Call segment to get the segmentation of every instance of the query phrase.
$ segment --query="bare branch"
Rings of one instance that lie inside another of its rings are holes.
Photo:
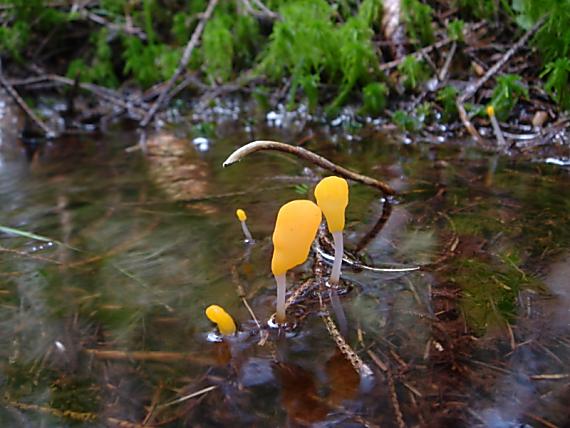
[[[385,194],[392,195],[396,193],[395,190],[385,183],[370,177],[356,173],[338,165],[323,157],[315,153],[303,148],[279,142],[262,140],[252,142],[240,148],[232,153],[223,163],[223,167],[226,167],[241,160],[241,159],[249,154],[259,151],[268,150],[272,150],[279,151],[291,154],[308,161],[320,167],[351,180],[377,188]]]
[[[206,24],[211,17],[218,0],[210,0],[206,10],[202,16],[189,41],[184,50],[182,57],[176,70],[169,80],[158,98],[144,117],[140,123],[141,128],[146,128],[155,115],[161,107],[168,94],[175,84],[180,75],[182,74],[190,59],[194,49],[198,44]]]

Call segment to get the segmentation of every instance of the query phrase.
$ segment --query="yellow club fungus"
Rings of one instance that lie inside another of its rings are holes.
[[[236,211],[236,215],[238,218],[240,222],[244,222],[247,220],[247,216],[244,210],[242,209],[237,209]]]
[[[234,335],[236,331],[236,325],[232,317],[221,307],[217,305],[210,305],[205,312],[208,319],[217,325],[219,331],[222,335],[226,336],[230,335]]]
[[[276,323],[284,323],[286,318],[285,313],[286,272],[296,266],[304,263],[308,256],[311,245],[314,240],[322,218],[321,211],[317,205],[308,200],[294,200],[283,205],[278,212],[273,237],[274,250],[271,265],[272,271],[276,279],[277,287]]]
[[[318,205],[324,214],[327,222],[327,227],[333,236],[335,251],[333,266],[329,280],[329,284],[334,286],[339,283],[340,278],[342,261],[344,252],[343,245],[343,231],[345,223],[345,210],[348,204],[349,196],[348,182],[344,179],[336,176],[331,176],[323,179],[318,183],[315,189],[315,196]]]
[[[236,215],[241,224],[242,230],[245,236],[246,243],[247,242],[252,242],[254,241],[250,231],[246,223],[247,217],[246,212],[242,209],[237,209],[236,211]]]

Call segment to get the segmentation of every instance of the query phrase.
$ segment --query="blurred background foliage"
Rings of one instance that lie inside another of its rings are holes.
[[[381,0],[266,0],[263,4],[273,15],[252,11],[250,1],[219,1],[213,16],[207,23],[199,50],[195,50],[188,66],[208,85],[231,82],[245,74],[264,77],[265,84],[271,88],[285,88],[289,107],[300,101],[305,102],[313,109],[320,105],[333,112],[346,103],[355,102],[362,106],[362,111],[375,114],[382,110],[390,93],[401,92],[379,68],[381,64],[391,59],[379,41],[383,40]],[[70,77],[111,87],[129,84],[145,89],[165,80],[174,73],[183,50],[207,5],[207,0],[107,0],[91,1],[80,7],[71,3],[42,0],[1,0],[0,53],[4,63],[14,63],[26,68],[39,66]],[[462,45],[464,24],[483,20],[492,28],[498,29],[497,36],[514,40],[546,14],[546,21],[531,42],[537,51],[535,73],[546,93],[564,109],[570,108],[570,0],[454,0],[447,4],[423,0],[401,0],[402,16],[410,53],[446,36]],[[505,76],[497,85],[491,102],[503,118],[507,116],[518,98],[525,95],[516,76]],[[410,56],[399,67],[399,79],[404,91],[415,92],[428,79],[427,64]],[[445,118],[454,118],[455,114],[444,101]],[[436,99],[445,101],[451,93],[445,89]],[[440,13],[447,7],[449,13]]]

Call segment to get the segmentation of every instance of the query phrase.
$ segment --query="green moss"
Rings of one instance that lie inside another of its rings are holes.
[[[230,18],[227,15],[219,14],[209,21],[204,31],[202,46],[202,53],[205,71],[209,78],[213,80],[225,81],[229,80],[232,74],[232,65],[234,53],[233,48],[233,36],[229,29],[229,22]]]
[[[407,89],[414,90],[418,88],[427,78],[427,72],[422,62],[418,61],[413,55],[407,55],[398,67],[398,71],[400,72],[401,76],[401,82]]]
[[[381,1],[272,0],[264,3],[281,17],[272,23],[244,11],[239,2],[219,2],[203,34],[200,47],[195,49],[188,68],[201,71],[207,82],[224,82],[252,69],[276,86],[289,85],[288,100],[290,108],[301,99],[305,99],[313,110],[319,105],[327,106],[328,114],[336,113],[346,103],[363,102],[362,113],[378,114],[383,110],[384,99],[390,94],[377,84],[385,78],[378,65],[384,60],[376,41],[381,39]],[[144,0],[136,2],[103,0],[92,11],[114,25],[104,28],[89,21],[81,14],[53,5],[46,0],[9,0],[3,14],[3,23],[0,27],[0,52],[6,58],[21,62],[38,51],[50,52],[56,47],[65,51],[58,56],[68,61],[59,63],[53,68],[67,67],[67,75],[111,87],[131,79],[145,88],[169,78],[177,66],[183,47],[188,41],[208,3],[204,0],[164,4],[155,0]],[[544,89],[562,108],[570,109],[570,0],[512,0],[512,6],[508,0],[456,0],[457,11],[446,25],[451,40],[462,42],[463,19],[507,18],[527,29],[547,13],[546,21],[532,40],[545,66],[540,77],[546,79]],[[423,45],[435,42],[435,31],[444,26],[434,19],[433,3],[422,0],[402,0],[402,16],[410,42]],[[498,80],[492,102],[504,120],[520,97],[527,96],[516,80]],[[408,57],[400,68],[402,83],[410,90],[416,90],[428,76],[428,71],[416,61]],[[455,113],[447,93],[443,92],[444,120],[455,120]],[[143,30],[146,38],[124,33],[127,15],[133,26]],[[70,40],[68,35],[84,24],[89,26],[88,36]]]
[[[283,20],[276,23],[267,47],[263,55],[259,71],[265,73],[272,79],[276,81],[287,75],[291,75],[291,88],[289,94],[290,105],[294,102],[298,89],[302,89],[313,106],[320,98],[318,83],[323,82],[340,81],[338,93],[330,105],[329,111],[334,111],[346,101],[353,88],[360,83],[367,83],[373,76],[372,71],[378,67],[378,59],[371,41],[373,34],[371,27],[376,20],[380,3],[376,0],[367,0],[362,3],[356,16],[349,18],[343,25],[335,25],[332,7],[323,0],[298,0],[286,4],[279,9]]]
[[[516,264],[517,256],[509,252],[503,254],[496,260],[486,262],[478,259],[460,259],[456,261],[454,266],[455,270],[450,279],[460,287],[462,293],[461,306],[468,325],[477,335],[483,335],[489,329],[503,326],[506,322],[511,323],[515,322],[517,313],[517,298],[519,291],[525,288],[540,289],[539,281],[525,274]]]
[[[506,120],[521,97],[529,98],[528,89],[523,85],[521,76],[513,74],[505,74],[497,78],[497,83],[492,95],[490,104],[494,107],[496,116],[501,120]]]
[[[436,98],[441,105],[443,109],[442,117],[443,121],[449,123],[457,119],[458,115],[456,100],[459,92],[458,89],[453,86],[447,86],[438,91]]]
[[[387,101],[387,97],[389,90],[387,86],[384,83],[374,82],[367,85],[363,88],[363,105],[362,112],[366,114],[377,115],[383,112],[386,106]]]
[[[408,34],[411,39],[424,45],[432,43],[435,39],[432,24],[433,9],[428,5],[418,0],[402,0],[402,7],[404,20]]]

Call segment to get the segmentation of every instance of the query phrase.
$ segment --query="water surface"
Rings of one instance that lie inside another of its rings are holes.
[[[349,250],[359,249],[360,259],[370,266],[421,266],[417,272],[385,273],[343,268],[351,288],[339,299],[349,324],[344,339],[373,372],[373,380],[360,378],[328,333],[316,295],[310,295],[291,308],[290,319],[298,327],[284,335],[266,327],[274,308],[275,285],[269,269],[272,227],[279,206],[290,199],[310,197],[316,180],[327,173],[284,154],[259,153],[226,170],[220,165],[231,151],[252,139],[273,138],[295,143],[304,136],[263,127],[246,130],[238,121],[213,127],[176,128],[149,137],[147,154],[126,149],[138,143],[137,133],[119,130],[102,137],[70,137],[45,144],[31,154],[5,139],[0,149],[0,225],[49,238],[48,242],[12,233],[0,233],[0,382],[2,389],[1,426],[204,426],[339,426],[562,426],[569,423],[567,401],[570,391],[570,327],[569,323],[570,197],[568,171],[559,167],[495,157],[462,144],[400,144],[396,138],[365,131],[349,138],[319,128],[305,146],[345,166],[392,183],[400,195],[387,201],[376,190],[351,182],[345,241]],[[240,323],[240,336],[218,343],[207,341],[214,328],[203,314],[209,304],[221,304]],[[314,253],[308,263],[289,274],[291,289],[313,276]],[[246,245],[234,209],[245,208],[256,244]],[[244,302],[250,306],[262,329],[253,319]]]

